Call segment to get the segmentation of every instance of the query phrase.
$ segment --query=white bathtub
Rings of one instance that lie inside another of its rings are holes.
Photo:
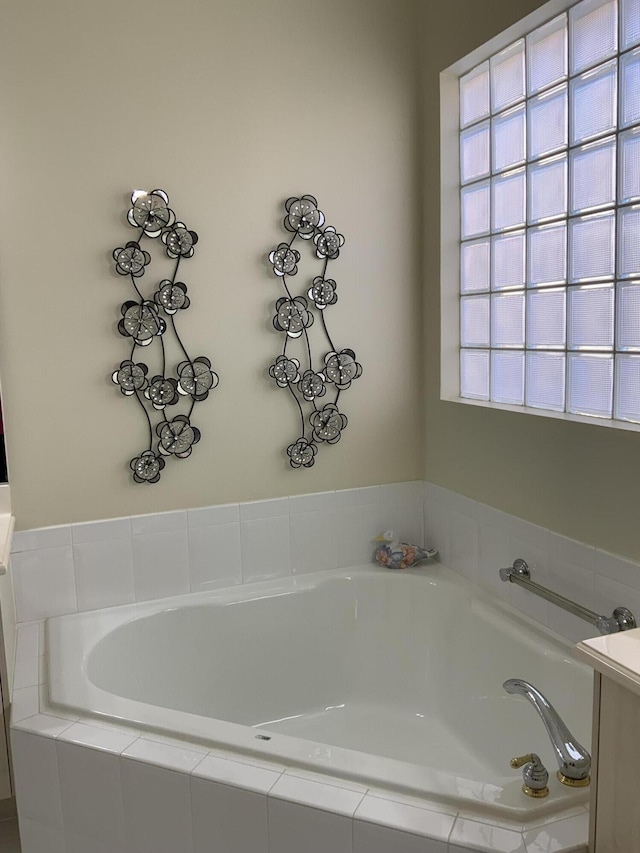
[[[498,603],[441,565],[428,565],[412,571],[390,571],[371,566],[312,575],[48,619],[49,701],[52,707],[62,707],[215,746],[248,753],[367,784],[446,802],[460,809],[523,821],[554,814],[587,802],[588,790],[572,790],[556,782],[553,752],[540,719],[524,699],[505,694],[501,683],[514,676],[534,683],[556,707],[580,743],[590,745],[591,671],[571,658],[569,645],[506,605]],[[538,751],[550,772],[552,793],[546,800],[533,800],[522,794],[520,774],[509,767],[510,757]]]

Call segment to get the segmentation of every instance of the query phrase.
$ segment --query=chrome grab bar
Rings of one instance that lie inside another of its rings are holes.
[[[529,567],[525,560],[517,558],[511,567],[498,570],[502,581],[514,583],[551,602],[578,617],[596,626],[599,632],[604,635],[631,629],[638,627],[633,612],[624,607],[619,607],[614,610],[612,617],[606,617],[576,603],[562,595],[551,590],[531,580]]]

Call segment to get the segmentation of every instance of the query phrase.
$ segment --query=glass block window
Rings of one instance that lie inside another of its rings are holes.
[[[460,394],[464,398],[640,424],[640,0],[581,0],[460,77]]]

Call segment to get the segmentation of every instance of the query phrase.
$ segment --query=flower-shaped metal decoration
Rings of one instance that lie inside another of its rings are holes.
[[[343,349],[339,353],[335,352],[328,353],[325,358],[325,374],[327,381],[334,383],[339,390],[345,390],[349,388],[352,381],[358,378],[362,373],[362,367],[355,359],[355,352],[350,349]]]
[[[122,361],[119,368],[112,375],[112,381],[119,386],[122,394],[128,396],[134,395],[138,391],[143,391],[147,385],[147,378],[148,368],[146,364],[142,363],[135,363],[129,359]]]
[[[297,264],[300,259],[300,254],[298,251],[291,249],[289,245],[285,243],[280,243],[269,255],[269,260],[272,265],[274,274],[282,277],[286,275],[292,276],[297,274]]]
[[[125,276],[141,277],[145,271],[145,266],[150,263],[151,257],[149,253],[141,249],[138,243],[134,241],[129,241],[124,248],[116,248],[113,252],[113,257],[116,262],[116,270],[118,274]]]
[[[313,442],[309,442],[305,437],[300,437],[292,444],[288,446],[287,453],[292,468],[298,468],[302,467],[309,468],[313,466],[315,462],[315,458],[317,451],[317,447]]]
[[[139,456],[132,459],[130,463],[130,467],[133,472],[133,478],[136,483],[157,483],[160,479],[160,474],[165,466],[165,460],[161,457],[157,456],[152,450],[147,450],[142,452]]]
[[[179,458],[186,458],[191,454],[193,445],[200,440],[201,434],[199,430],[191,425],[188,416],[178,415],[170,421],[164,421],[156,426],[156,432],[159,438],[158,451],[164,455],[173,455]]]
[[[121,335],[133,338],[138,346],[148,346],[154,337],[162,335],[166,329],[166,323],[158,314],[158,307],[152,301],[144,301],[140,303],[128,301],[121,306],[122,319],[118,322],[118,329]]]
[[[324,231],[316,234],[314,240],[316,247],[316,253],[318,258],[336,260],[339,255],[340,249],[344,244],[345,240],[343,235],[336,232],[334,227],[328,226]]]
[[[295,358],[289,358],[284,355],[279,355],[274,363],[269,367],[269,374],[276,382],[279,387],[285,388],[292,384],[299,382],[300,378],[299,368],[301,363]]]
[[[167,195],[163,190],[155,189],[150,192],[143,190],[136,190],[132,193],[131,200],[132,206],[128,212],[127,219],[132,226],[143,229],[144,235],[154,238],[160,236],[163,229],[171,225],[175,218],[173,212],[168,206],[169,200]]]
[[[165,244],[167,255],[171,258],[189,258],[193,256],[194,252],[194,247],[198,241],[198,236],[196,232],[187,229],[185,224],[181,222],[176,222],[173,226],[162,232],[162,239]]]
[[[312,370],[308,370],[304,372],[300,381],[300,391],[305,400],[310,402],[322,396],[326,393],[325,377],[320,373],[316,373]]]
[[[299,337],[303,331],[311,326],[314,320],[314,316],[308,310],[307,300],[303,297],[295,297],[293,300],[286,297],[281,297],[276,304],[276,314],[273,320],[274,327],[279,331],[285,331],[287,335],[293,338]]]
[[[117,274],[129,277],[138,299],[122,303],[118,331],[132,343],[131,353],[110,376],[125,397],[134,397],[145,413],[149,434],[148,448],[129,462],[135,483],[157,483],[170,455],[184,460],[201,437],[200,431],[189,422],[194,406],[207,398],[219,381],[209,358],[202,356],[192,359],[178,333],[175,315],[191,305],[186,284],[177,279],[180,262],[193,256],[198,235],[177,219],[169,204],[169,197],[163,189],[133,191],[127,217],[130,226],[139,230],[137,239],[112,252]],[[161,278],[148,299],[142,292],[138,282],[151,260],[151,255],[140,247],[140,241],[144,238],[159,238],[167,256],[174,261],[171,277]],[[136,347],[148,347],[155,342],[157,354],[154,373],[150,380],[148,364],[134,361]],[[172,376],[167,361],[167,353],[176,347],[165,347],[165,336],[174,338],[184,358],[176,367],[177,376]],[[188,408],[187,414],[178,414],[170,420],[164,413],[158,424],[157,413],[181,404]]]
[[[321,276],[318,276],[313,279],[312,285],[307,294],[310,300],[314,302],[317,309],[322,310],[328,306],[336,303],[338,299],[336,291],[337,285],[333,279],[325,279]]]
[[[159,283],[159,288],[154,294],[154,300],[158,306],[162,307],[168,315],[173,315],[179,310],[188,308],[191,303],[187,294],[187,286],[181,282],[172,282],[171,280],[165,279]]]
[[[340,440],[341,432],[346,428],[348,421],[345,415],[340,412],[335,404],[326,404],[322,410],[317,410],[312,413],[310,417],[310,423],[313,429],[313,437],[316,441],[334,444]]]
[[[153,377],[144,393],[145,397],[152,403],[154,409],[158,410],[162,410],[169,405],[174,405],[178,402],[179,398],[177,387],[179,383],[172,377],[166,378],[160,375]]]
[[[211,363],[208,358],[201,356],[191,361],[182,361],[177,368],[179,377],[178,392],[184,395],[190,395],[194,401],[200,402],[206,399],[210,391],[216,387],[219,381],[218,375],[211,370]]]
[[[303,239],[309,239],[313,237],[317,229],[324,225],[324,214],[317,208],[318,202],[312,195],[305,195],[300,198],[292,197],[285,202],[285,208],[287,215],[284,219],[284,225],[287,230],[298,235]]]
[[[346,417],[338,408],[338,399],[362,373],[362,367],[356,360],[354,351],[348,348],[338,349],[331,338],[326,320],[329,310],[338,300],[336,281],[327,275],[329,263],[338,258],[345,239],[333,226],[325,227],[325,217],[313,195],[290,196],[285,203],[284,229],[292,235],[288,243],[282,242],[268,255],[274,274],[281,279],[286,295],[277,299],[272,323],[275,330],[284,334],[283,351],[269,367],[269,375],[278,387],[287,389],[297,405],[300,417],[300,437],[286,448],[291,468],[308,468],[314,465],[318,448],[316,443],[337,444],[348,422]],[[294,246],[297,239],[310,243],[315,257],[323,261],[321,274],[307,280],[304,296],[294,294],[290,279],[297,274],[301,256]],[[326,341],[320,357],[314,355],[312,335],[324,335]],[[335,391],[335,399],[320,409],[318,401],[331,391]],[[299,347],[295,358],[287,348],[292,339],[291,347]],[[314,325],[314,310],[319,311],[320,323]]]

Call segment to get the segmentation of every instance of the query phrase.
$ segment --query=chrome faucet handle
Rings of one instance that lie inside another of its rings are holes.
[[[515,678],[504,682],[503,687],[508,693],[521,696],[528,700],[541,718],[554,749],[559,768],[557,777],[563,784],[573,787],[580,787],[590,785],[590,776],[591,758],[589,752],[575,739],[558,713],[545,696],[535,687],[527,681]]]
[[[534,798],[542,798],[547,797],[549,793],[548,784],[548,773],[537,754],[531,753],[523,756],[512,758],[510,762],[510,766],[515,769],[524,766],[523,773],[523,781],[522,790],[528,796]]]

